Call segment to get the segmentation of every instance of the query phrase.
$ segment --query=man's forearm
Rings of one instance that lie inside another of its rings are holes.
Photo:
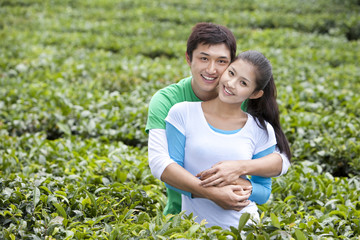
[[[206,189],[200,185],[200,180],[194,176],[192,174],[176,163],[175,163],[168,165],[163,172],[161,176],[161,180],[174,187],[185,191],[190,192],[194,195],[192,196],[201,197],[206,197]]]
[[[205,188],[200,185],[200,180],[194,176],[189,172],[179,165],[175,163],[168,165],[166,169],[162,173],[161,180],[174,187],[191,193],[193,197],[206,198],[211,199],[213,195],[212,196],[212,191],[216,191],[216,187],[209,187]],[[246,188],[251,187],[251,183],[247,179],[240,178],[232,184],[240,186],[242,188]]]
[[[202,187],[200,184],[200,180],[194,176],[192,174],[176,163],[171,163],[173,164],[168,165],[161,176],[161,180],[174,187],[186,191],[191,192],[194,196],[199,197],[206,198],[213,201],[221,207],[225,209],[230,209],[234,210],[239,211],[243,208],[249,204],[248,197],[249,199],[250,194],[249,190],[243,192],[240,186],[231,185],[223,187]]]

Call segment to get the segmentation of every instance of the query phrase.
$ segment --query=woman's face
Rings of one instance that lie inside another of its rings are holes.
[[[256,86],[256,71],[255,67],[251,64],[240,59],[235,61],[225,70],[220,79],[219,86],[219,98],[223,101],[229,103],[241,103],[249,98],[251,99],[257,98],[262,96],[262,90],[255,92]]]

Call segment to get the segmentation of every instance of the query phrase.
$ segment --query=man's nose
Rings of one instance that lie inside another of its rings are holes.
[[[207,73],[212,74],[216,73],[216,67],[214,62],[209,62],[209,63],[206,70],[207,70]]]

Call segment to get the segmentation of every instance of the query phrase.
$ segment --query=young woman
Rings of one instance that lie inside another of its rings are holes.
[[[276,89],[272,74],[272,68],[270,62],[260,53],[256,51],[247,51],[238,55],[235,61],[231,63],[220,79],[219,86],[219,93],[217,98],[203,102],[185,102],[174,105],[170,110],[166,120],[166,131],[170,157],[195,176],[224,159],[232,160],[247,159],[252,159],[270,154],[274,151],[276,146],[290,158],[291,154],[288,143],[280,125],[278,108],[276,100]],[[182,192],[182,210],[197,216],[196,221],[200,222],[204,219],[208,222],[207,227],[216,225],[225,228],[238,225],[239,219],[242,213],[247,212],[251,213],[255,219],[258,218],[257,205],[252,201],[240,211],[230,210],[225,210],[207,198],[194,198],[186,192]],[[271,179],[253,176],[252,180],[253,184],[262,184],[267,190],[265,195],[269,196],[271,192]],[[248,105],[247,112],[242,111],[241,104],[248,99]],[[244,191],[238,194],[249,194]]]

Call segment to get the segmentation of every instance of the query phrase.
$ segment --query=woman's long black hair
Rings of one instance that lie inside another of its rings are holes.
[[[271,124],[274,129],[276,137],[277,142],[277,146],[281,153],[285,153],[290,161],[291,157],[291,153],[288,141],[281,127],[280,122],[280,116],[278,105],[276,100],[277,94],[276,88],[272,73],[272,67],[269,60],[262,54],[257,51],[246,51],[239,54],[236,59],[240,59],[246,62],[251,64],[256,70],[256,86],[255,92],[260,90],[264,90],[262,97],[255,99],[248,99],[247,106],[247,112],[253,116],[257,121],[258,125],[263,129],[266,129],[266,125],[265,121]]]

